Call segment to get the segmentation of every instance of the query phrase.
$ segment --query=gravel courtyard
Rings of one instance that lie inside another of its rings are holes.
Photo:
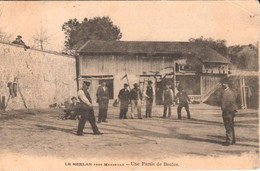
[[[148,159],[152,161],[163,160],[166,158],[175,158],[188,156],[201,157],[207,156],[218,157],[229,155],[236,156],[240,156],[244,154],[251,154],[258,155],[258,145],[259,141],[258,137],[258,115],[257,110],[240,110],[235,117],[235,131],[237,140],[237,144],[228,147],[220,145],[225,139],[225,130],[223,124],[220,108],[204,104],[190,105],[192,120],[186,119],[186,113],[184,108],[182,112],[182,120],[177,120],[176,105],[172,110],[172,117],[165,119],[161,118],[163,106],[154,106],[153,111],[152,118],[118,120],[119,107],[110,107],[108,111],[108,123],[97,124],[103,135],[93,135],[88,121],[84,130],[84,136],[75,136],[78,120],[64,120],[60,118],[63,114],[61,109],[22,110],[1,112],[0,119],[1,124],[0,129],[1,139],[0,143],[2,154],[9,153],[35,157],[82,158],[94,159],[92,158],[113,158],[113,160],[130,160]],[[99,110],[95,106],[95,116]]]

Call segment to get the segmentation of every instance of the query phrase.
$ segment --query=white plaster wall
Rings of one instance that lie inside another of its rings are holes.
[[[31,49],[26,50],[19,46],[0,43],[0,96],[5,96],[7,100],[9,94],[9,90],[7,86],[9,81],[13,81],[14,77],[18,77],[21,90],[27,104],[28,108],[47,108],[50,104],[57,103],[63,103],[71,98],[71,97],[76,95],[77,86],[76,83],[76,71],[75,58],[70,56],[61,55],[49,53]],[[24,108],[23,103],[19,94],[18,96],[10,100],[7,109],[17,109]]]

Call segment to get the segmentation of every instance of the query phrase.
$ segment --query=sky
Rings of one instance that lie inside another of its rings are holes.
[[[211,37],[214,39],[223,39],[227,41],[227,45],[240,45],[252,43],[256,43],[259,39],[259,5],[257,1],[248,0],[246,1],[238,1],[235,0],[231,1],[135,1],[131,2],[127,1],[68,1],[55,2],[48,1],[16,2],[10,1],[6,2],[0,1],[0,8],[1,12],[0,21],[0,29],[8,34],[12,34],[12,40],[18,35],[22,35],[23,39],[29,46],[33,44],[33,36],[42,29],[45,30],[50,38],[50,43],[47,48],[51,50],[60,51],[63,49],[64,45],[65,36],[62,30],[62,24],[70,19],[76,18],[81,22],[85,17],[90,18],[98,16],[109,16],[115,25],[119,27],[122,33],[122,40],[127,41],[187,41],[191,38],[197,38],[202,36],[206,38]]]

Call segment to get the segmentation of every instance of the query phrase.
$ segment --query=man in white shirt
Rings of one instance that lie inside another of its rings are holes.
[[[77,109],[81,116],[80,120],[79,121],[77,133],[78,136],[83,136],[83,131],[85,124],[86,120],[89,120],[90,123],[93,131],[94,133],[94,135],[99,135],[103,133],[99,132],[98,128],[96,124],[94,112],[90,95],[88,91],[90,84],[90,82],[86,82],[86,80],[83,84],[82,89],[81,88],[78,92],[78,97],[80,101],[79,105],[78,105]]]

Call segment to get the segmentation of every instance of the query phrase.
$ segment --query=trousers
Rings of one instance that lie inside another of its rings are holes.
[[[131,105],[132,103],[131,108],[132,112],[136,111],[135,110],[136,108],[137,112],[138,118],[142,118],[141,113],[141,100],[131,100]]]
[[[128,108],[124,108],[120,109],[119,119],[127,119],[127,116],[126,115],[128,111]]]
[[[236,141],[235,137],[234,124],[234,120],[235,112],[233,111],[223,111],[222,114],[224,124],[226,132],[226,142],[231,143],[235,143]]]
[[[166,117],[167,110],[168,108],[168,117],[172,116],[171,115],[171,104],[167,104],[169,103],[165,104],[164,103],[164,108],[163,117]]]
[[[146,101],[146,117],[151,117],[152,109],[153,99],[147,98]]]
[[[100,108],[99,106],[99,110],[98,121],[106,121],[107,117],[107,114],[108,108]]]
[[[183,107],[184,107],[187,113],[187,118],[190,119],[190,114],[189,107],[188,103],[180,103],[178,106],[177,111],[178,115],[178,119],[181,119],[181,111]]]
[[[81,117],[79,121],[78,126],[77,134],[83,134],[83,130],[85,126],[86,121],[89,120],[89,122],[91,126],[94,133],[95,133],[99,132],[98,127],[97,128],[95,117],[93,108],[89,108],[88,110],[81,110],[80,113]]]

